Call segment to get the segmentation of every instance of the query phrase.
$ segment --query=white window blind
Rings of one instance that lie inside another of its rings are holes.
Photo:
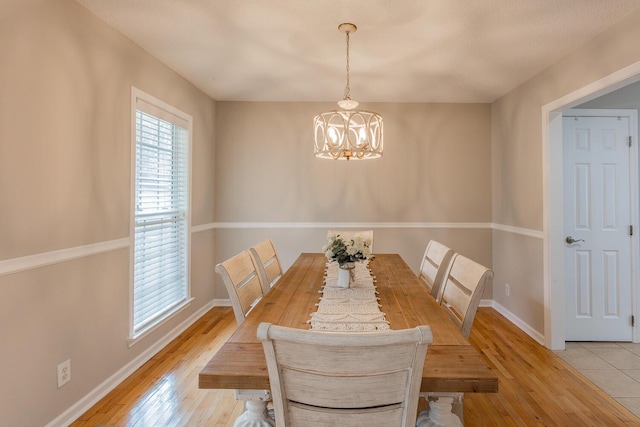
[[[189,297],[188,264],[189,226],[188,222],[189,192],[189,141],[188,122],[157,106],[138,99],[136,103],[135,120],[135,146],[134,226],[133,261],[133,337],[137,336],[168,316],[185,303]]]

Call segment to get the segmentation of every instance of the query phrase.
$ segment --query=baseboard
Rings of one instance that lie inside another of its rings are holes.
[[[81,399],[53,420],[46,425],[46,427],[66,427],[72,423],[139,368],[212,308],[218,306],[230,306],[230,300],[220,299],[214,299],[200,309],[180,324],[142,353],[107,379]]]
[[[544,336],[529,325],[521,319],[494,300],[487,300],[491,302],[491,307],[493,308],[515,325],[533,339],[540,344],[544,346]]]

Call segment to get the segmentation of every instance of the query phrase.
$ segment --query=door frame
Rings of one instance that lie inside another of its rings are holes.
[[[545,346],[553,350],[564,350],[565,344],[564,299],[564,242],[562,238],[564,231],[563,198],[562,119],[563,111],[569,109],[640,80],[640,60],[620,70],[542,106],[543,218],[544,337]],[[634,279],[632,286],[632,314],[637,315],[640,304],[640,293],[638,289],[638,255],[637,232],[632,245],[632,272]],[[632,194],[635,198],[632,204],[634,210],[632,216],[636,230],[640,232],[637,213],[638,196],[637,191],[638,176],[632,172]],[[635,168],[637,172],[639,159],[637,154],[638,140],[636,134],[634,138],[635,160]],[[640,342],[640,326],[633,329],[633,342]],[[638,134],[637,118],[630,127]]]
[[[617,118],[624,117],[628,119],[629,134],[634,142],[627,153],[630,157],[629,160],[629,191],[630,225],[633,224],[636,229],[630,239],[630,271],[631,282],[630,286],[631,296],[631,315],[637,313],[636,308],[633,303],[634,297],[637,293],[639,283],[637,274],[638,258],[638,241],[637,237],[638,217],[638,168],[639,164],[638,145],[638,110],[634,109],[583,109],[585,108],[575,109],[571,108],[562,110],[562,118],[576,116],[584,118],[592,117],[611,118]],[[636,343],[636,338],[634,335],[638,328],[632,328],[632,341]],[[567,232],[566,228],[562,236],[563,242]],[[566,220],[564,210],[563,212],[563,224]],[[566,284],[563,280],[564,286],[563,291],[566,291]],[[566,256],[564,265],[566,268]],[[562,144],[566,143],[563,138]]]

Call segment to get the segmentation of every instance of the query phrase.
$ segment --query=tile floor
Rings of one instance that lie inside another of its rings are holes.
[[[565,351],[556,351],[555,353],[606,393],[612,397],[640,418],[640,344],[626,343],[596,342],[567,342]]]

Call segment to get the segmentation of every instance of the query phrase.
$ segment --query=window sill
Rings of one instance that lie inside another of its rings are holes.
[[[141,340],[156,330],[166,322],[182,311],[189,306],[195,298],[192,297],[187,299],[182,303],[178,305],[169,313],[165,316],[159,319],[155,322],[146,327],[146,328],[135,335],[130,336],[127,340],[128,348],[132,347]]]

